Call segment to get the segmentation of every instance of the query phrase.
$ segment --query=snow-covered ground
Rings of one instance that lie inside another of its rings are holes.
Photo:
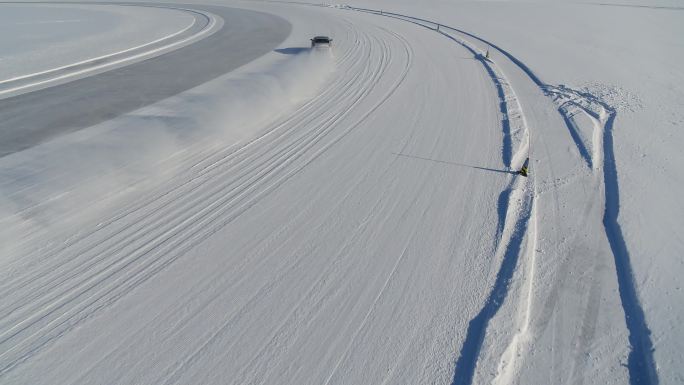
[[[226,75],[162,101],[0,159],[0,383],[325,383],[474,383],[682,383],[682,288],[684,211],[680,198],[684,112],[680,102],[684,93],[682,9],[675,4],[594,4],[361,0],[350,4],[307,5],[236,1],[220,3],[275,14],[292,24],[292,32],[278,49]],[[333,49],[308,49],[308,38],[319,33],[334,37]],[[529,179],[514,174],[528,155],[532,159]]]
[[[606,214],[595,218],[596,232],[604,227],[612,240],[611,249],[618,264],[630,262],[638,299],[623,298],[623,305],[632,319],[639,315],[629,314],[632,302],[639,302],[646,316],[644,324],[650,329],[653,354],[662,384],[684,382],[682,369],[684,342],[681,307],[684,296],[681,282],[684,248],[681,233],[684,228],[684,206],[679,198],[684,177],[684,156],[680,150],[684,137],[684,110],[680,101],[684,98],[684,72],[679,64],[683,58],[684,10],[678,2],[606,2],[599,4],[496,2],[453,3],[436,1],[429,8],[414,2],[357,1],[355,5],[387,9],[457,27],[501,47],[525,65],[545,84],[552,86],[549,95],[578,126],[572,131],[573,122],[567,128],[572,135],[572,141],[566,139],[554,152],[570,150],[596,171],[589,176],[576,159],[566,173],[555,171],[548,184],[562,184],[575,196],[578,189],[594,189],[594,200],[608,199]],[[558,268],[558,276],[549,278],[572,288],[567,295],[584,296],[598,284],[562,276],[569,273],[559,267],[564,258],[573,258],[578,274],[585,275],[591,265],[577,263],[577,255],[596,253],[596,244],[583,251],[573,239],[576,226],[570,226],[565,236],[573,249],[557,255],[565,257],[540,268]],[[559,382],[571,373],[564,366],[566,349],[559,348],[557,333],[552,332],[543,350],[554,351],[557,357],[545,364],[546,356],[527,363],[532,376],[537,376],[542,364],[558,376],[553,382]],[[537,302],[539,318],[547,318],[549,306],[556,306],[560,318],[567,318],[568,307],[555,305],[554,291],[539,288]],[[519,80],[513,76],[517,70],[512,66],[510,70],[513,86],[521,92],[530,79],[522,73]],[[569,217],[583,217],[572,211],[581,209],[566,199]],[[541,136],[553,128],[543,123],[533,129]],[[511,62],[493,49],[493,59],[506,65]],[[591,181],[602,173],[608,174],[603,187]],[[542,330],[550,330],[539,320],[535,337],[543,339]],[[608,137],[597,137],[597,125],[610,130]],[[556,329],[569,329],[568,322],[559,320]],[[602,113],[612,115],[615,121],[604,121],[600,118]],[[614,274],[614,263],[607,263],[605,267]],[[546,168],[536,159],[535,167],[542,171]],[[553,242],[546,250],[558,248]],[[547,168],[557,168],[552,161]],[[596,362],[596,356],[586,360]],[[604,153],[608,147],[613,154]],[[577,342],[567,341],[575,347]]]

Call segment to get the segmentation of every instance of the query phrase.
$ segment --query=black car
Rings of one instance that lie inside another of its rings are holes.
[[[330,47],[332,44],[332,39],[326,36],[315,36],[315,37],[311,39],[311,46],[312,48],[318,46],[326,46]]]

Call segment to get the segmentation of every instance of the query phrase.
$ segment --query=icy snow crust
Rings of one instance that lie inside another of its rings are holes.
[[[68,133],[80,130],[177,94],[222,75],[270,51],[282,41],[290,29],[290,24],[282,18],[262,13],[249,11],[237,11],[227,12],[225,8],[206,7],[216,11],[216,16],[209,11],[195,12],[197,30],[190,29],[187,36],[182,34],[168,42],[164,42],[123,54],[79,66],[46,74],[47,79],[28,79],[29,85],[36,81],[46,88],[30,92],[4,99],[0,109],[0,120],[4,129],[0,133],[0,157],[17,152]],[[40,106],[41,114],[31,114],[36,105]],[[50,81],[55,75],[58,79],[59,87]],[[104,72],[98,76],[92,76],[94,72]],[[270,28],[263,28],[260,24],[268,24]],[[179,49],[190,43],[186,49]]]
[[[190,27],[196,21],[192,14],[172,9],[145,7],[128,7],[116,5],[56,4],[20,4],[2,3],[0,7],[0,61],[2,68],[0,75],[0,82],[36,73],[129,49],[174,35]]]
[[[430,2],[426,3],[369,1],[349,4],[235,2],[229,4],[279,15],[293,24],[292,32],[278,49],[231,73],[157,103],[0,159],[1,174],[11,176],[1,189],[0,380],[15,383],[280,383],[303,384],[435,383],[454,384],[579,383],[680,383],[682,378],[680,286],[682,206],[674,195],[681,188],[682,172],[672,165],[680,160],[677,97],[681,95],[682,74],[674,64],[632,48],[633,41],[654,42],[675,58],[684,56],[677,42],[678,7]],[[333,49],[307,49],[309,37],[322,34],[334,37]],[[529,179],[514,174],[527,156],[532,159]],[[627,170],[634,169],[649,177],[647,184]],[[640,130],[647,121],[653,131]]]

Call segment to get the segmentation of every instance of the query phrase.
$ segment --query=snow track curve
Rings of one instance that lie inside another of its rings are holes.
[[[260,2],[250,8],[266,9],[289,20],[308,20],[316,29],[292,22],[295,33],[318,34],[323,29],[334,38],[333,50],[312,52],[302,47],[285,47],[282,51],[327,56],[335,68],[317,93],[259,131],[258,135],[237,144],[201,141],[187,148],[175,158],[168,179],[91,224],[27,248],[17,247],[18,256],[0,275],[0,382],[23,383],[181,383],[289,383],[293,384],[514,382],[522,372],[536,333],[562,329],[540,307],[554,308],[562,298],[555,285],[545,303],[538,298],[539,280],[541,248],[561,237],[562,211],[556,185],[539,184],[535,174],[526,180],[512,173],[530,153],[530,142],[539,143],[541,156],[549,156],[551,145],[530,135],[529,127],[538,127],[538,110],[529,111],[508,68],[484,59],[484,50],[458,30],[427,26],[428,21],[398,15],[399,20],[342,8]],[[580,340],[580,349],[591,343],[590,336]],[[541,229],[541,219],[558,227]],[[596,310],[586,310],[589,325]],[[507,342],[496,345],[490,341],[498,337]]]
[[[286,120],[271,129],[268,134],[233,152],[204,155],[194,166],[202,165],[201,171],[195,174],[193,169],[188,180],[171,190],[127,211],[99,227],[96,231],[82,236],[55,250],[40,250],[51,256],[52,262],[37,274],[4,282],[15,295],[3,315],[3,332],[0,338],[2,344],[19,340],[9,349],[5,349],[0,359],[5,365],[0,372],[4,372],[33,352],[46,340],[51,340],[104,304],[109,303],[144,281],[180,255],[248,208],[254,201],[286,180],[312,159],[299,159],[320,141],[346,112],[362,101],[371,88],[362,87],[363,82],[375,83],[383,73],[390,53],[383,41],[375,41],[382,49],[377,62],[368,61],[367,52],[361,50],[340,59],[339,64],[343,70],[355,73],[351,78],[340,79],[318,98],[302,107]],[[371,45],[371,36],[350,36],[364,46]],[[294,169],[284,172],[287,165],[300,162]],[[294,130],[302,125],[310,130]],[[320,125],[305,124],[316,120]],[[16,295],[18,289],[27,294]],[[232,170],[240,171],[230,176]]]
[[[265,382],[277,379],[291,383],[391,382],[402,378],[414,383],[449,377],[464,328],[485,300],[486,288],[496,275],[497,198],[513,177],[501,164],[503,138],[499,100],[489,74],[463,49],[435,34],[400,21],[378,23],[373,15],[351,15],[346,11],[321,9],[310,13],[328,18],[336,39],[332,54],[336,70],[319,94],[264,130],[264,134],[233,147],[198,145],[185,152],[172,180],[89,228],[30,250],[5,271],[0,290],[0,380],[41,383],[32,373],[64,383],[80,383],[103,379],[162,383],[217,382]],[[75,343],[84,349],[63,361],[64,365],[79,365],[79,371],[56,370],[53,360],[65,356],[58,352]],[[453,296],[473,298],[453,312]],[[377,357],[370,370],[360,369],[372,362],[362,357]],[[444,62],[442,70],[432,70],[434,61]],[[154,371],[145,364],[154,355]],[[292,371],[293,362],[307,369]],[[433,94],[448,95],[434,101]],[[114,370],[124,364],[127,372]]]
[[[496,57],[509,69],[519,70],[518,81],[531,82],[542,92],[529,100],[545,96],[553,99],[581,158],[588,164],[592,171],[587,181],[577,181],[589,188],[604,192],[602,221],[605,239],[593,233],[594,248],[602,249],[597,253],[607,253],[606,240],[614,260],[620,299],[629,335],[630,352],[627,359],[630,383],[658,384],[658,378],[650,334],[634,280],[629,256],[618,220],[620,198],[613,149],[612,134],[615,110],[597,97],[588,93],[576,91],[563,86],[552,86],[545,83],[524,62],[495,44],[471,33],[430,20],[391,12],[344,6],[348,9],[404,20],[438,32],[469,48],[473,45],[462,39],[470,39],[487,46],[487,57],[491,48],[503,57]],[[491,295],[481,312],[469,325],[468,334],[454,372],[454,384],[468,384],[472,382],[487,324],[501,306],[514,272],[527,226],[527,218],[532,217],[532,233],[527,238],[529,259],[519,276],[527,281],[518,289],[521,293],[518,302],[525,311],[517,311],[519,319],[512,326],[517,329],[502,356],[494,379],[496,383],[508,383],[518,381],[521,362],[531,349],[529,345],[534,338],[532,309],[536,253],[539,253],[537,238],[552,233],[557,242],[551,246],[561,245],[563,237],[559,223],[563,209],[559,208],[564,193],[558,187],[549,189],[538,186],[533,172],[531,186],[535,195],[551,192],[553,209],[549,210],[556,225],[539,231],[537,220],[538,213],[531,196],[524,198],[516,197],[510,201],[526,207],[514,217],[522,224],[512,227],[519,234],[510,241],[511,255],[504,258]],[[519,120],[513,132],[517,131],[526,137],[522,140],[518,136],[516,157],[518,166],[524,157],[532,157],[530,144],[532,136],[519,102],[510,82],[493,61],[485,59],[484,52],[475,47],[470,50],[482,61],[496,86],[501,101],[502,127],[504,132],[503,155],[505,165],[510,165],[511,128],[508,117]],[[542,184],[548,183],[549,179],[560,180],[554,173],[552,163],[561,163],[552,153],[555,149],[549,146],[544,137],[557,141],[557,134],[535,127],[534,138],[542,147],[543,153],[537,155],[548,167],[549,174],[541,177]],[[597,274],[591,287],[591,297],[585,304],[587,311],[584,322],[592,322],[592,326],[582,325],[583,329],[596,327],[600,286],[606,279]],[[582,202],[587,217],[593,217],[594,221],[588,228],[595,227],[598,211],[594,206],[594,196]],[[571,376],[582,378],[581,368],[585,366],[576,355]],[[580,344],[588,344],[586,332],[579,337]],[[549,308],[544,308],[538,317],[544,319]],[[590,124],[574,117],[583,114]],[[583,139],[579,131],[583,131],[591,140]],[[565,370],[559,370],[560,378],[566,378]],[[514,107],[511,114],[507,105],[512,102]],[[597,186],[598,179],[603,179],[603,186]],[[560,256],[575,254],[559,251]],[[588,147],[592,148],[592,155],[588,155]],[[561,271],[568,269],[566,261]],[[533,115],[538,115],[540,111],[533,111]]]

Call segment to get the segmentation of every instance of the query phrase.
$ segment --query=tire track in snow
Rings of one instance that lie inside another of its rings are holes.
[[[79,280],[73,283],[49,270],[41,272],[53,278],[49,287],[42,287],[42,295],[48,295],[48,302],[43,298],[28,297],[32,306],[11,311],[23,310],[1,335],[0,344],[8,348],[0,356],[5,364],[0,372],[5,373],[55,339],[102,308],[108,306],[181,256],[189,249],[227,224],[312,161],[321,151],[317,152],[307,160],[301,157],[331,133],[336,123],[367,96],[374,87],[367,87],[368,83],[375,84],[387,63],[371,60],[375,46],[367,40],[354,54],[348,68],[343,67],[341,73],[353,76],[338,78],[324,93],[311,104],[311,110],[301,109],[297,119],[290,119],[276,130],[282,130],[282,135],[274,135],[271,142],[252,147],[241,160],[234,157],[221,158],[202,169],[203,183],[193,184],[191,191],[176,191],[160,195],[169,201],[156,208],[152,215],[141,214],[133,225],[124,221],[111,222],[119,226],[114,233],[123,235],[115,240],[120,248],[111,249],[110,237],[100,228],[92,234],[102,233],[104,240],[91,249],[86,242],[86,250],[75,259],[82,261],[105,254],[104,266],[88,265],[83,274],[70,276]],[[224,175],[241,168],[247,169],[229,182],[221,184]],[[30,286],[36,282],[28,279],[25,284],[28,293],[40,288]],[[55,284],[64,289],[54,295]],[[151,238],[136,238],[140,233]],[[215,180],[221,181],[216,187],[211,185]],[[295,171],[283,174],[287,167]],[[71,247],[66,247],[62,250],[68,254]]]
[[[659,382],[653,354],[654,348],[644,312],[639,299],[629,254],[618,219],[620,206],[619,182],[613,143],[614,122],[617,115],[616,109],[589,92],[578,91],[562,85],[558,86],[542,85],[542,89],[560,105],[559,111],[563,117],[570,132],[578,131],[578,124],[575,119],[576,114],[584,114],[590,121],[593,127],[591,158],[587,156],[588,151],[584,150],[584,156],[598,180],[603,180],[604,204],[603,226],[614,258],[619,292],[629,336],[630,351],[627,364],[631,384],[655,384]],[[583,140],[575,140],[582,155]],[[575,111],[567,107],[572,107]]]
[[[501,53],[519,68],[548,96],[557,100],[569,99],[593,120],[594,126],[593,140],[594,144],[591,159],[585,146],[577,134],[577,127],[568,111],[566,104],[561,104],[558,111],[562,116],[582,158],[603,181],[605,194],[603,224],[615,262],[619,292],[629,334],[630,352],[627,365],[631,384],[658,384],[656,365],[653,356],[653,346],[645,315],[638,296],[628,250],[618,221],[619,209],[619,186],[613,144],[613,125],[616,115],[616,110],[588,92],[581,92],[562,86],[554,87],[543,82],[527,65],[499,46],[468,32],[428,20],[389,12],[382,12],[377,10],[348,7],[351,9],[406,20],[430,29],[434,29],[446,35],[443,29],[448,29],[488,45]],[[592,110],[596,107],[600,110],[598,117]],[[518,346],[512,350],[521,350]]]
[[[653,356],[653,346],[644,311],[639,300],[629,255],[618,219],[619,209],[619,186],[612,138],[613,124],[617,113],[615,109],[588,92],[580,92],[564,86],[552,86],[542,82],[528,66],[507,51],[488,41],[464,31],[456,30],[490,46],[500,52],[517,66],[548,96],[561,103],[558,110],[566,123],[582,157],[600,178],[603,179],[605,195],[603,223],[615,262],[619,293],[625,316],[626,324],[629,334],[630,351],[627,365],[631,384],[658,384],[656,365]],[[590,159],[582,141],[577,138],[573,116],[567,113],[567,100],[580,109],[592,120],[594,126],[592,155]]]
[[[273,367],[273,362],[264,362],[259,359],[267,352],[272,355],[274,351],[284,351],[293,343],[296,336],[295,330],[291,330],[293,323],[289,322],[290,318],[301,319],[304,315],[319,310],[329,298],[322,298],[313,303],[307,303],[310,298],[319,293],[321,287],[329,283],[327,278],[335,269],[344,250],[343,248],[328,268],[324,270],[305,295],[276,329],[274,333],[265,344],[234,379],[235,384],[248,382],[253,383],[258,380],[254,378],[246,380],[250,375],[258,374],[258,378],[264,378],[270,373]],[[219,331],[206,340],[205,344],[193,355],[192,361],[187,361],[176,368],[165,384],[169,384],[179,381],[181,376],[196,362],[203,356],[217,353],[213,348],[218,345],[224,348],[233,346],[235,341],[220,343],[223,337],[237,319],[233,318],[230,323],[226,323]],[[311,162],[364,121],[392,95],[396,89],[400,86],[407,74],[411,64],[411,54],[406,43],[400,36],[393,36],[403,43],[406,48],[407,61],[402,73],[383,98],[382,98],[355,122],[319,150],[307,163]],[[383,69],[391,63],[391,51],[385,40],[369,44],[383,47]],[[353,233],[352,238],[362,234],[361,230],[365,228],[370,212],[367,218],[362,221]],[[287,275],[290,270],[282,270],[277,279],[279,281]],[[294,171],[295,173],[301,172],[301,168]],[[376,83],[379,77],[371,82]],[[394,34],[389,31],[384,31],[390,34]],[[259,366],[258,370],[253,368]],[[347,243],[348,247],[352,243]]]
[[[393,18],[412,23],[436,32],[457,43],[472,53],[475,59],[481,63],[495,86],[499,100],[503,138],[502,145],[502,161],[506,167],[515,169],[521,166],[528,151],[529,143],[529,135],[521,106],[511,84],[501,70],[491,61],[485,57],[485,52],[466,40],[450,34],[445,30],[450,30],[459,34],[470,35],[460,30],[431,21],[401,14],[364,8],[345,6],[344,9],[368,13]]]
[[[267,133],[239,148],[222,149],[209,155],[203,154],[204,158],[196,161],[189,159],[192,164],[186,174],[178,178],[181,182],[173,188],[136,203],[111,219],[103,222],[95,229],[71,240],[55,249],[41,249],[36,253],[65,254],[72,260],[73,247],[99,233],[106,233],[105,240],[127,233],[137,234],[142,229],[123,226],[113,233],[104,230],[118,221],[126,219],[138,225],[138,218],[132,217],[137,214],[141,216],[149,217],[158,212],[164,212],[173,211],[167,209],[168,205],[183,203],[176,196],[191,197],[193,205],[198,199],[194,193],[201,187],[216,177],[229,175],[234,171],[240,169],[243,164],[256,162],[262,151],[254,148],[255,145],[270,146],[276,141],[285,139],[292,128],[322,117],[324,112],[319,103],[308,102],[290,117],[268,129]],[[23,288],[22,283],[27,284],[42,279],[41,273],[51,272],[62,265],[66,261],[58,260],[44,269],[28,277],[17,277],[13,280],[5,280],[6,292],[0,292],[3,296],[11,291]],[[341,95],[340,99],[349,94],[350,84],[363,77],[364,73],[359,72],[350,80],[345,78],[345,82],[336,82],[319,96],[323,100],[327,103],[333,88],[338,87],[335,91]],[[148,226],[155,227],[169,219],[166,217]],[[221,166],[229,166],[222,169],[220,174],[212,173],[212,170]],[[159,207],[154,207],[154,211],[141,212],[160,202]],[[357,65],[364,60],[358,59],[351,65]],[[91,250],[87,248],[78,252],[83,253]],[[346,57],[339,63],[345,63]],[[61,273],[52,275],[60,277]],[[81,265],[79,261],[73,265]],[[218,187],[225,188],[227,184]]]
[[[117,244],[117,245],[113,252],[117,252],[122,250],[130,245],[131,241],[137,241],[137,238],[131,239],[126,238]],[[154,222],[148,227],[153,229],[159,227],[163,228],[164,224],[169,218],[162,218]],[[81,276],[84,271],[88,271],[89,266],[86,266],[86,268],[78,270],[72,273],[69,277],[76,277]],[[198,198],[194,197],[192,198],[194,199],[191,203],[190,207],[194,207],[198,202],[198,201],[206,198],[206,196]],[[136,230],[131,232],[134,234],[141,234],[146,235],[148,231],[147,230],[143,231],[139,229],[134,229]],[[212,196],[217,196],[223,190],[219,189],[214,190],[214,195]],[[47,292],[51,291],[52,287],[45,288],[46,293]],[[111,252],[112,250],[110,247],[109,249]]]
[[[528,179],[512,178],[508,186],[501,194],[498,202],[499,210],[499,219],[497,231],[501,236],[496,248],[497,259],[502,261],[493,286],[482,309],[469,323],[464,342],[455,365],[452,384],[456,385],[471,384],[489,321],[496,315],[507,295],[510,281],[517,267],[521,248],[533,210],[533,195],[530,187],[534,185],[534,176]],[[525,158],[529,156],[529,130],[517,97],[510,83],[498,67],[485,57],[484,53],[470,43],[446,32],[442,25],[426,20],[399,14],[360,8],[347,7],[352,10],[371,13],[410,22],[437,32],[459,44],[471,52],[482,65],[496,88],[499,100],[503,138],[502,149],[502,160],[508,168],[514,162],[518,167]],[[513,155],[512,122],[522,137],[516,142],[517,148]],[[534,265],[534,254],[528,263]],[[450,27],[445,27],[456,32],[462,32]],[[529,314],[524,315],[529,320]]]
[[[228,322],[221,327],[217,332],[211,335],[201,347],[175,369],[164,384],[170,384],[176,382],[184,372],[188,370],[200,357],[209,353],[210,349],[219,341],[221,337],[229,328],[233,322]],[[371,78],[370,83],[375,85],[389,63],[389,47],[383,42],[376,43],[367,42],[364,47],[372,47],[376,45],[383,47],[382,52],[383,52],[379,71]],[[310,163],[330,146],[337,142],[341,138],[339,137],[333,139],[324,146],[309,159],[305,165]],[[360,121],[341,134],[343,136],[360,123]],[[369,111],[369,113],[373,111],[384,102],[385,98]],[[280,280],[286,276],[287,271],[283,271],[279,274]],[[297,173],[303,169],[303,167],[297,169],[292,172],[291,176]],[[392,88],[396,89],[401,82],[402,76],[399,82]],[[239,376],[245,376],[247,368]],[[374,87],[369,87],[366,94]],[[365,119],[368,115],[367,113],[361,120]],[[256,358],[251,362],[257,362]],[[319,279],[324,281],[323,276]],[[253,297],[255,300],[258,296]]]
[[[193,203],[202,198],[197,198],[195,192],[216,177],[229,175],[234,179],[238,179],[231,173],[242,168],[246,171],[251,171],[241,166],[255,162],[264,151],[253,148],[257,146],[270,146],[286,137],[293,127],[321,118],[325,112],[320,106],[320,102],[310,101],[301,107],[291,116],[267,129],[265,134],[237,148],[220,149],[207,155],[200,151],[201,159],[190,158],[185,162],[193,165],[185,173],[178,178],[181,182],[171,189],[135,203],[111,219],[103,222],[95,229],[72,239],[57,248],[38,249],[35,254],[50,254],[52,263],[42,269],[25,269],[33,275],[16,277],[3,281],[4,291],[0,291],[0,295],[4,296],[11,291],[15,292],[27,285],[44,278],[43,274],[50,274],[54,279],[63,278],[64,270],[72,271],[71,267],[78,268],[82,266],[83,261],[73,258],[73,247],[87,239],[91,242],[94,235],[107,233],[103,240],[77,252],[77,255],[85,253],[107,241],[122,235],[139,233],[143,229],[122,226],[113,233],[106,231],[108,227],[122,220],[132,221],[137,225],[146,224],[133,216],[137,215],[154,218],[158,221],[147,227],[155,227],[167,221],[172,215],[168,207],[175,204],[177,209],[183,199],[177,199],[176,195],[193,198]],[[332,93],[339,93],[338,101],[349,94],[348,90],[353,83],[365,75],[359,71],[354,77],[335,82],[319,96],[320,100],[328,102]],[[337,65],[344,67],[350,59],[351,53],[347,53]],[[214,174],[212,170],[223,165],[229,165],[220,170],[220,174]],[[168,217],[160,218],[153,216],[159,212],[166,213]],[[357,65],[364,60],[357,57],[351,65]],[[201,143],[195,147],[202,147],[206,143]],[[55,257],[61,255],[64,256],[63,260]],[[219,185],[219,190],[227,185]],[[25,298],[20,299],[19,303],[24,302]],[[354,41],[359,38],[355,34]],[[154,206],[151,212],[149,206]],[[127,237],[126,242],[131,240]]]

